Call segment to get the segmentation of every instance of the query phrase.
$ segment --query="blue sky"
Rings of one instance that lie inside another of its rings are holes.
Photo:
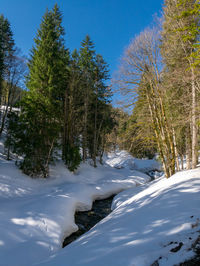
[[[63,23],[66,33],[66,46],[72,50],[75,48],[79,48],[81,42],[88,33],[95,43],[96,51],[101,54],[110,66],[111,73],[117,69],[119,59],[122,54],[124,49],[128,44],[132,38],[151,23],[155,13],[159,14],[162,8],[163,0],[84,0],[0,0],[0,12],[6,16],[10,22],[16,43],[25,55],[28,55],[33,44],[33,40],[35,36],[43,15],[47,7],[50,9],[57,2],[63,14]]]

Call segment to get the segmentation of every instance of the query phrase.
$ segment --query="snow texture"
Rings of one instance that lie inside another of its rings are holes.
[[[199,234],[200,224],[199,220],[200,216],[200,169],[177,173],[169,179],[160,179],[155,181],[150,184],[127,190],[118,194],[114,200],[113,207],[114,211],[87,233],[50,259],[40,265],[46,266],[57,265],[64,266],[67,261],[72,266],[81,265],[93,266],[108,265],[146,266],[158,261],[160,265],[174,265],[194,255],[189,249]],[[182,243],[179,251],[175,252],[175,250]]]
[[[58,163],[50,168],[50,178],[46,180],[42,179],[32,179],[22,174],[12,161],[6,161],[3,155],[3,145],[1,142],[0,151],[0,206],[0,265],[4,266],[9,265],[25,266],[34,264],[48,257],[61,249],[63,240],[67,236],[78,229],[77,225],[74,222],[74,214],[76,210],[82,211],[91,209],[93,200],[107,197],[121,191],[148,182],[150,177],[142,173],[128,169],[116,170],[107,165],[103,166],[99,165],[96,170],[89,164],[82,164],[78,172],[75,174],[70,173],[62,163]]]
[[[193,255],[188,249],[198,235],[200,213],[199,209],[200,203],[200,169],[177,173],[169,179],[159,178],[149,183],[150,177],[142,172],[158,169],[158,163],[154,161],[132,159],[130,155],[124,152],[108,155],[106,164],[95,169],[88,164],[82,164],[76,174],[71,174],[61,162],[50,168],[50,178],[46,180],[40,179],[32,179],[22,174],[17,168],[12,161],[7,162],[1,153],[0,155],[0,265],[5,266],[49,265],[60,266],[64,265],[75,266],[103,266],[117,265],[130,266],[146,266],[158,260],[160,265],[173,265]],[[90,210],[93,200],[105,198],[115,193],[119,194],[114,198],[112,206],[113,212],[84,235],[63,249],[61,247],[64,238],[77,230],[77,226],[74,222],[74,214],[76,210]],[[178,252],[169,251],[177,247],[181,243],[183,244]],[[0,153],[4,145],[0,144]]]

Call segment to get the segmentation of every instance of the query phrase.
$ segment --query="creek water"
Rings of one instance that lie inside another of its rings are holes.
[[[75,232],[70,235],[71,236],[66,237],[64,241],[63,242],[63,247],[67,246],[69,244],[91,229],[91,228],[104,218],[111,213],[111,207],[112,201],[115,195],[114,195],[110,197],[102,200],[97,200],[93,202],[92,209],[88,211],[79,212],[79,211],[75,213],[75,222],[77,225],[79,229]]]

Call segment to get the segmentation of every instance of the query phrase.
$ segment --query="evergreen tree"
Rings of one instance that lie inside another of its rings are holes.
[[[64,30],[61,24],[62,20],[62,17],[57,5],[55,5],[52,11],[47,10],[43,18],[35,40],[35,46],[32,50],[31,57],[28,64],[29,70],[29,74],[27,80],[27,87],[29,90],[22,102],[22,113],[20,117],[22,124],[26,124],[25,133],[21,137],[24,141],[21,148],[21,153],[24,157],[24,159],[20,166],[24,172],[32,176],[39,176],[48,177],[48,167],[51,160],[53,160],[53,153],[55,148],[58,143],[59,135],[61,131],[61,127],[60,120],[62,116],[63,106],[64,91],[66,83],[66,78],[67,52],[64,46]]]
[[[101,55],[95,53],[94,45],[89,36],[86,36],[85,40],[82,43],[80,51],[79,63],[81,76],[80,86],[81,88],[81,95],[83,108],[80,114],[82,118],[82,132],[81,130],[82,141],[83,161],[88,157],[92,158],[94,163],[94,167],[96,167],[96,157],[100,155],[102,156],[105,136],[108,132],[108,117],[111,113],[109,105],[111,94],[110,88],[106,84],[109,77],[108,72],[108,66]]]
[[[168,112],[171,117],[171,121],[174,125],[174,139],[179,138],[180,127],[182,128],[181,132],[186,131],[184,132],[186,146],[185,148],[177,146],[177,155],[179,151],[179,156],[182,156],[181,152],[185,149],[187,157],[187,169],[196,167],[197,161],[197,119],[198,115],[197,111],[198,93],[197,95],[198,87],[198,79],[199,81],[198,73],[194,68],[195,61],[194,58],[194,47],[196,44],[198,37],[199,17],[198,13],[195,9],[198,1],[188,0],[180,0],[176,1],[170,0],[166,0],[164,8],[164,18],[162,34],[162,42],[161,49],[163,60],[166,66],[165,72],[163,76],[164,86],[166,90],[166,94],[168,101]]]
[[[182,32],[182,39],[185,43],[188,42],[194,47],[191,51],[190,57],[192,61],[194,60],[194,62],[191,67],[199,66],[200,62],[200,44],[199,42],[200,24],[199,18],[200,14],[200,5],[199,1],[195,0],[178,0],[177,3],[177,9],[180,9],[177,19],[183,23],[181,24],[180,22],[178,30]]]
[[[10,67],[11,60],[15,51],[15,44],[13,38],[13,34],[10,25],[9,21],[2,15],[0,15],[0,108],[1,106],[2,100],[3,82],[6,78],[6,74],[7,74],[11,66]],[[1,116],[1,111],[0,113],[0,118]]]
[[[125,148],[135,157],[140,158],[150,158],[150,159],[154,157],[157,151],[156,140],[154,132],[151,121],[151,115],[149,111],[148,103],[144,92],[142,88],[138,92],[137,100],[134,106],[132,115],[127,119],[127,124],[124,130],[120,134],[121,138],[125,144]]]
[[[20,117],[20,108],[18,108],[18,111],[12,111],[8,113],[8,118],[6,121],[6,130],[7,132],[5,142],[5,148],[7,159],[8,160],[12,159],[11,158],[11,151],[13,154],[22,155],[24,154],[24,148],[23,150],[24,145],[24,142],[27,141],[26,138],[26,122],[21,120]]]
[[[80,84],[81,76],[79,64],[79,56],[77,50],[74,50],[71,57],[69,65],[68,76],[68,83],[66,84],[64,104],[64,114],[63,125],[62,157],[69,170],[74,171],[79,165],[81,161],[80,148],[80,138],[81,130],[79,125],[82,123],[81,118],[81,104],[82,104]]]
[[[89,141],[88,136],[88,126],[89,110],[91,103],[91,99],[94,92],[94,81],[95,59],[95,54],[94,45],[89,36],[87,35],[85,39],[81,44],[80,53],[80,57],[79,62],[81,77],[81,97],[83,101],[82,105],[83,105],[82,115],[83,120],[82,121],[82,145],[83,161],[85,161],[88,156],[88,149],[87,149]]]
[[[97,54],[95,57],[94,80],[94,90],[92,96],[92,103],[90,107],[89,118],[90,122],[89,129],[90,133],[88,134],[90,137],[90,142],[89,140],[90,145],[89,150],[95,166],[96,168],[96,158],[99,154],[99,150],[103,151],[102,150],[101,140],[102,136],[101,135],[105,133],[105,128],[107,127],[106,122],[107,118],[111,115],[108,105],[110,103],[111,93],[109,86],[106,85],[106,81],[107,81],[109,77],[108,72],[108,66],[101,55]]]

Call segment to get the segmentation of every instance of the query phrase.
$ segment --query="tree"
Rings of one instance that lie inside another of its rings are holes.
[[[20,55],[18,50],[15,50],[12,55],[9,56],[7,67],[7,68],[4,74],[4,79],[2,83],[2,98],[1,102],[4,107],[1,111],[1,117],[2,115],[0,130],[0,137],[2,133],[3,132],[6,121],[8,114],[13,111],[12,110],[13,106],[21,99],[23,92],[24,75],[25,75],[27,69],[25,61],[25,59]]]
[[[80,57],[79,62],[81,75],[81,79],[82,95],[81,95],[83,102],[83,112],[82,133],[82,145],[83,161],[85,161],[87,157],[88,137],[88,121],[89,107],[91,103],[91,98],[93,94],[94,90],[94,81],[95,59],[95,54],[94,45],[89,36],[88,34],[85,39],[82,41],[80,51]]]
[[[94,80],[94,90],[92,96],[92,103],[90,109],[89,115],[90,121],[90,135],[91,137],[89,142],[90,144],[90,153],[94,163],[94,167],[96,167],[96,158],[99,154],[99,149],[101,149],[101,147],[100,143],[103,132],[107,126],[106,125],[106,121],[111,114],[108,105],[110,102],[111,92],[109,87],[105,83],[108,79],[109,78],[108,71],[108,66],[101,55],[97,54],[95,57]]]
[[[106,122],[108,117],[107,118],[107,114],[110,114],[110,108],[108,107],[111,95],[110,87],[105,84],[109,77],[108,72],[108,66],[101,55],[95,53],[94,45],[89,36],[86,36],[85,40],[83,41],[80,49],[79,62],[81,77],[81,83],[80,81],[82,103],[83,107],[82,112],[82,133],[81,131],[82,141],[83,161],[85,161],[87,157],[93,158],[94,167],[96,167],[96,158],[100,153],[102,157],[103,150],[102,146],[104,141],[102,137],[105,133],[105,129],[107,128]]]
[[[47,10],[43,18],[35,40],[35,47],[33,47],[31,54],[31,58],[28,63],[29,70],[29,74],[27,78],[27,87],[29,90],[22,102],[22,112],[20,116],[20,123],[27,126],[24,129],[24,134],[21,135],[20,140],[22,145],[20,153],[24,156],[24,160],[19,164],[24,172],[32,176],[40,176],[47,177],[49,173],[48,168],[49,164],[53,159],[53,153],[58,143],[59,136],[61,129],[60,118],[62,117],[64,92],[66,83],[66,63],[67,53],[64,44],[64,30],[61,24],[62,22],[62,17],[57,5],[50,11]]]
[[[0,107],[1,109],[2,101],[3,85],[3,81],[6,80],[7,77],[10,76],[9,73],[11,69],[13,66],[13,55],[15,52],[15,44],[13,38],[13,33],[12,33],[9,21],[2,15],[0,15]],[[1,117],[1,111],[0,113],[0,119]]]
[[[138,94],[137,100],[134,105],[133,111],[131,115],[127,120],[126,128],[122,132],[119,137],[122,138],[126,148],[132,155],[138,158],[148,158],[152,159],[155,155],[157,151],[156,140],[153,128],[151,121],[151,117],[148,104],[145,93],[143,92],[143,88]]]
[[[179,1],[166,0],[164,8],[164,18],[162,34],[162,40],[161,51],[166,68],[164,80],[165,80],[165,86],[168,90],[168,105],[171,115],[171,121],[173,121],[175,116],[177,121],[174,121],[175,127],[185,129],[187,162],[187,168],[195,168],[197,163],[197,103],[198,99],[197,95],[198,79],[198,73],[194,68],[195,61],[194,58],[194,48],[196,44],[198,36],[199,14],[196,10],[197,5],[199,9],[199,5],[196,1],[190,0],[177,0]],[[192,166],[189,165],[192,160]]]
[[[166,177],[169,177],[175,173],[175,149],[173,135],[173,129],[170,125],[165,106],[165,95],[161,84],[162,78],[160,66],[162,66],[160,59],[159,38],[160,40],[159,31],[156,27],[152,29],[148,29],[144,31],[132,41],[126,50],[122,62],[120,72],[119,85],[123,93],[134,95],[133,104],[139,95],[144,95],[150,115],[152,128],[153,128],[158,150],[159,151]]]
[[[79,165],[81,161],[80,148],[80,137],[81,131],[80,124],[82,123],[81,118],[82,118],[81,111],[81,105],[82,101],[81,96],[81,76],[79,64],[79,53],[75,49],[69,61],[68,82],[66,85],[64,101],[64,110],[63,129],[62,157],[69,170],[74,171]]]
[[[199,25],[200,5],[198,1],[194,0],[178,0],[177,3],[177,8],[180,8],[178,19],[178,20],[182,20],[182,24],[180,28],[178,30],[182,32],[182,38],[184,42],[186,42],[190,41],[190,43],[193,47],[192,51],[190,55],[191,59],[191,60],[195,62],[192,64],[192,68],[193,67],[199,66],[200,60],[200,53],[199,32],[200,28]]]

